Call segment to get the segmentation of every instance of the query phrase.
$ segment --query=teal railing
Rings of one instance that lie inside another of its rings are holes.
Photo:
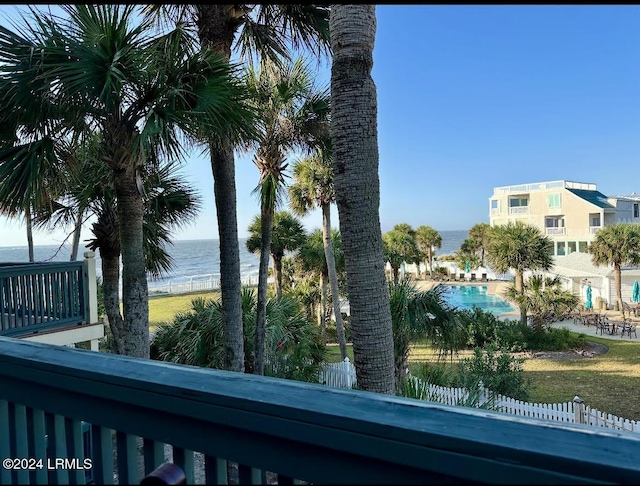
[[[0,264],[0,335],[15,336],[86,322],[86,293],[82,262],[72,262],[17,264]]]
[[[186,472],[187,483],[226,484],[228,461],[237,464],[240,484],[260,483],[266,478],[287,485],[299,480],[320,483],[392,484],[462,482],[518,484],[640,483],[639,439],[630,433],[589,429],[582,425],[563,424],[493,412],[272,378],[111,355],[0,337],[0,458],[31,459],[43,468],[0,468],[0,484],[39,484],[84,483],[88,466],[96,484],[135,484],[164,461],[173,461]],[[92,461],[84,462],[82,422],[91,423]]]

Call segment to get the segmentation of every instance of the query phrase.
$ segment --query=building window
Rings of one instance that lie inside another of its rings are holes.
[[[559,193],[555,194],[549,194],[548,197],[548,207],[551,208],[560,208],[561,206],[561,195],[562,194]]]
[[[601,226],[600,221],[600,214],[596,214],[598,215],[592,215],[590,219],[591,219],[591,225],[589,226],[595,227],[599,227]]]
[[[548,228],[553,228],[564,227],[565,223],[564,218],[560,217],[548,217],[546,218],[545,219],[545,227]]]
[[[568,241],[567,254],[572,254],[570,253],[576,252],[577,242],[573,241],[570,241],[569,243]]]
[[[633,206],[633,217],[636,218],[640,217],[640,204],[638,203],[634,203]]]
[[[578,251],[582,253],[587,253],[588,251],[588,243],[585,241],[582,241],[578,242]]]
[[[566,254],[565,249],[565,242],[557,242],[557,249],[556,254],[559,256],[563,256]]]
[[[509,201],[509,206],[512,207],[527,207],[528,205],[528,199],[524,198],[511,198]]]

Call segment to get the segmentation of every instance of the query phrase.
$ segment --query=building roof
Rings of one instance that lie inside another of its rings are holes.
[[[588,202],[598,207],[606,209],[615,209],[615,206],[611,205],[607,200],[607,196],[600,192],[601,191],[593,190],[575,189],[567,188],[568,191],[574,194]]]
[[[596,266],[592,263],[590,254],[578,252],[574,252],[565,256],[558,256],[554,257],[554,265],[551,272],[567,278],[613,277],[613,266]],[[623,267],[621,269],[622,274],[626,276],[640,276],[640,267]]]

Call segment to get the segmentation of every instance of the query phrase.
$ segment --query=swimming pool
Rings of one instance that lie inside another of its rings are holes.
[[[507,302],[499,297],[487,293],[488,286],[468,285],[463,286],[451,285],[446,285],[447,291],[444,294],[447,302],[451,305],[461,309],[471,309],[474,307],[478,307],[485,311],[490,312],[496,315],[517,310]]]

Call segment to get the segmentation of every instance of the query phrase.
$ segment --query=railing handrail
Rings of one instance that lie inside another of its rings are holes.
[[[12,402],[195,451],[313,482],[421,482],[451,479],[484,482],[525,483],[640,482],[640,465],[636,460],[640,439],[616,431],[594,431],[583,426],[501,415],[496,412],[448,406],[366,392],[336,389],[320,385],[78,350],[0,337],[0,400]]]
[[[30,263],[14,264],[7,266],[0,266],[0,278],[6,277],[27,275],[34,274],[38,274],[53,271],[82,270],[83,266],[83,261],[74,261],[72,262],[38,262]]]

